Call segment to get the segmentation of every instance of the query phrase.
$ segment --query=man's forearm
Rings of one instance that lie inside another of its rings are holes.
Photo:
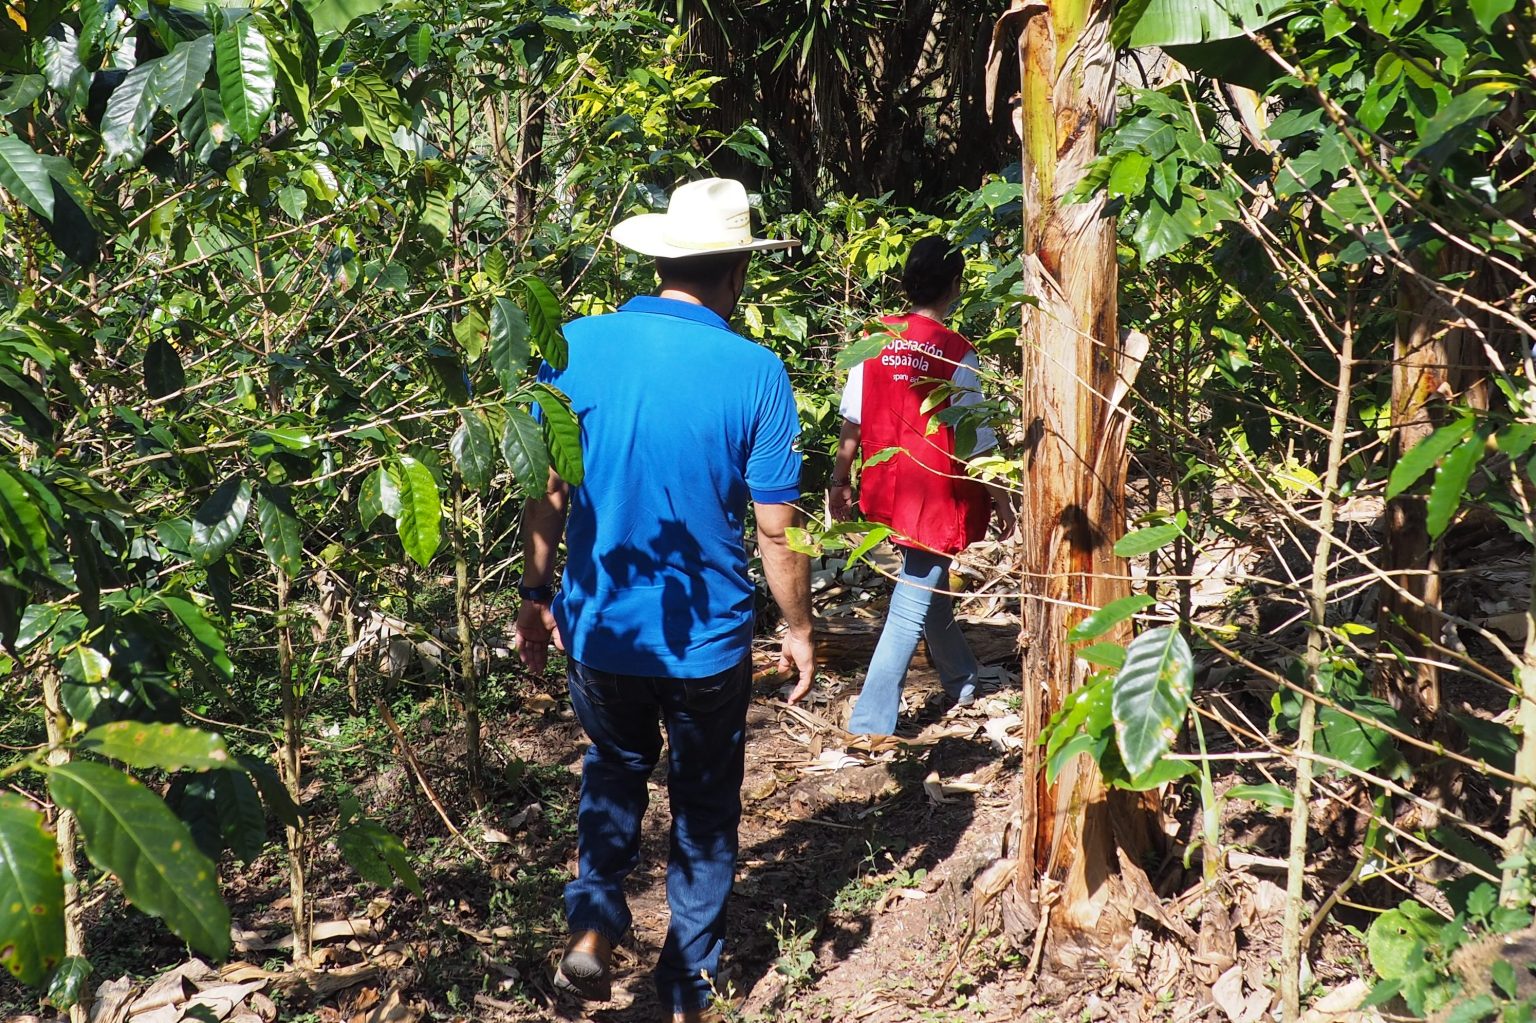
[[[567,494],[564,483],[551,473],[547,492],[543,497],[525,501],[522,528],[524,551],[523,583],[530,586],[540,586],[552,583],[559,545],[565,527]]]
[[[771,592],[783,615],[787,627],[792,630],[807,633],[811,630],[810,563],[809,558],[790,549],[785,531],[775,526],[767,528],[760,521],[757,536],[764,572]]]
[[[832,478],[834,486],[850,483],[853,463],[858,451],[861,438],[861,425],[845,420],[841,428],[837,450],[835,456]]]

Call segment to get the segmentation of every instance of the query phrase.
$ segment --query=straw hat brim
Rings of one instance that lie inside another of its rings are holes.
[[[768,239],[752,238],[748,243],[707,248],[685,248],[665,242],[667,214],[640,214],[626,219],[612,227],[611,238],[621,246],[651,257],[668,258],[685,258],[694,256],[787,249],[799,246],[799,239]]]

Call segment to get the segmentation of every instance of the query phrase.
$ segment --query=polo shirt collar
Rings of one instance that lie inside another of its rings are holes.
[[[718,314],[702,306],[683,301],[655,296],[636,296],[624,304],[619,311],[628,312],[651,313],[673,316],[730,331],[729,325]]]

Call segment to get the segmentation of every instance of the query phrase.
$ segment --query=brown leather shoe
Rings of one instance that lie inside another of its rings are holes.
[[[611,995],[611,982],[610,965],[613,947],[607,938],[595,931],[584,931],[573,935],[567,945],[554,978],[555,987],[587,1001],[608,1001]]]

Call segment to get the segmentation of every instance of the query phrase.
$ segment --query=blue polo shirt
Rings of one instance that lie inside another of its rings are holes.
[[[580,418],[584,481],[571,489],[566,530],[567,559],[560,593],[552,609],[571,658],[599,670],[631,675],[697,679],[736,665],[751,647],[754,596],[744,538],[747,502],[786,503],[799,498],[798,413],[785,368],[773,353],[734,333],[715,312],[683,301],[640,296],[615,313],[578,319],[564,327],[570,354],[565,371],[543,366],[539,377],[566,393]]]

